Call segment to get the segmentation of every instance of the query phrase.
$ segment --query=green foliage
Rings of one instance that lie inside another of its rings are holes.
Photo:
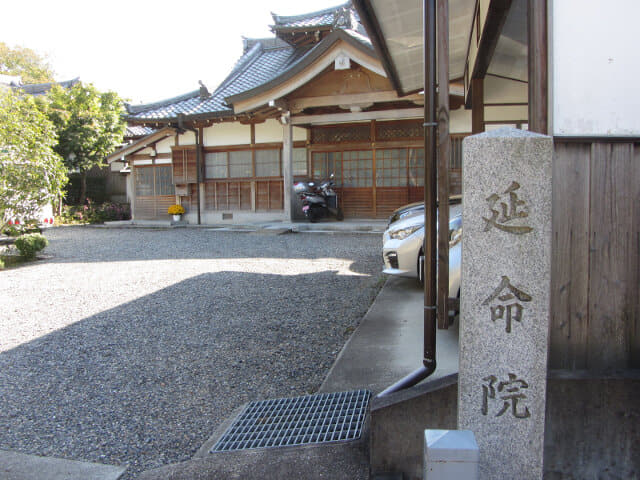
[[[90,84],[85,85],[78,83],[70,89],[64,89],[57,85],[52,88],[48,95],[49,102],[47,111],[56,128],[59,139],[56,151],[64,160],[65,164],[70,171],[76,171],[85,172],[95,166],[102,166],[104,158],[114,150],[122,142],[125,129],[125,124],[121,117],[124,112],[122,100],[113,92],[101,93]]]
[[[38,225],[38,220],[31,220],[17,225],[10,225],[6,226],[2,232],[5,235],[11,237],[17,237],[29,233],[41,233],[41,229]]]
[[[33,218],[44,204],[54,201],[62,192],[67,180],[65,168],[61,158],[54,150],[57,140],[53,125],[38,107],[31,96],[22,96],[10,90],[0,92],[0,232],[4,229],[9,219],[16,217],[23,219]]]
[[[122,101],[115,92],[100,92],[91,85],[78,83],[70,89],[64,89],[56,84],[47,95],[48,103],[46,109],[50,119],[55,125],[59,140],[55,150],[63,159],[68,170],[72,172],[80,172],[82,180],[79,203],[84,203],[86,192],[86,172],[95,166],[102,167],[105,157],[121,144],[126,126],[122,116],[124,109]]]
[[[102,223],[108,221],[112,221],[127,220],[131,218],[130,208],[128,204],[122,204],[107,202],[95,206],[88,198],[86,204],[82,206],[64,206],[62,214],[59,218],[59,223],[66,224]]]
[[[20,76],[23,83],[28,84],[54,82],[52,67],[46,62],[46,58],[39,55],[31,49],[18,46],[11,48],[6,44],[0,41],[0,73],[15,76]]]
[[[30,259],[34,258],[37,253],[45,248],[48,244],[46,237],[38,233],[33,233],[20,236],[16,239],[15,244],[16,247],[24,258]]]
[[[4,269],[5,267],[4,261],[0,258],[0,270]]]
[[[96,203],[102,203],[109,200],[109,196],[107,192],[107,179],[104,177],[97,177],[86,175],[86,196]],[[68,175],[69,177],[69,181],[65,188],[66,192],[64,199],[65,204],[70,205],[81,205],[82,176],[79,174],[72,173]]]

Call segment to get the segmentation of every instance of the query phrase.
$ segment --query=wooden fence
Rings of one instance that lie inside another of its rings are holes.
[[[553,219],[550,350],[549,369],[604,371],[640,368],[640,198],[640,145],[633,142],[567,141],[556,139],[553,178]]]

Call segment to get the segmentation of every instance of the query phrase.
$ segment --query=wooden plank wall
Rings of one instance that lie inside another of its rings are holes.
[[[553,178],[553,222],[550,349],[549,369],[605,371],[640,367],[640,144],[631,142],[570,142],[556,139]]]

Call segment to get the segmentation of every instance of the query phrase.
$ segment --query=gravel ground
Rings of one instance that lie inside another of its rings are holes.
[[[0,289],[3,307],[0,319],[0,449],[119,465],[130,464],[126,478],[134,478],[140,471],[188,459],[236,407],[248,401],[310,393],[317,389],[352,330],[364,315],[382,283],[379,236],[350,234],[284,234],[222,232],[206,229],[114,229],[73,227],[48,230],[50,245],[44,252],[52,258],[0,273]]]

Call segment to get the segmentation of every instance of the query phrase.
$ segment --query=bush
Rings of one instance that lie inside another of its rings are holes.
[[[19,236],[14,243],[16,247],[20,252],[22,256],[28,259],[35,258],[36,253],[44,249],[48,244],[48,240],[42,234],[36,233]]]
[[[30,221],[16,225],[7,225],[1,233],[8,236],[13,237],[18,237],[18,236],[30,233],[41,233],[41,230],[37,224],[37,220],[30,220]]]
[[[59,223],[67,224],[84,223],[102,223],[107,221],[129,220],[131,217],[129,204],[122,204],[107,202],[100,205],[96,205],[88,198],[86,204],[82,206],[64,206],[62,214],[59,218]]]

